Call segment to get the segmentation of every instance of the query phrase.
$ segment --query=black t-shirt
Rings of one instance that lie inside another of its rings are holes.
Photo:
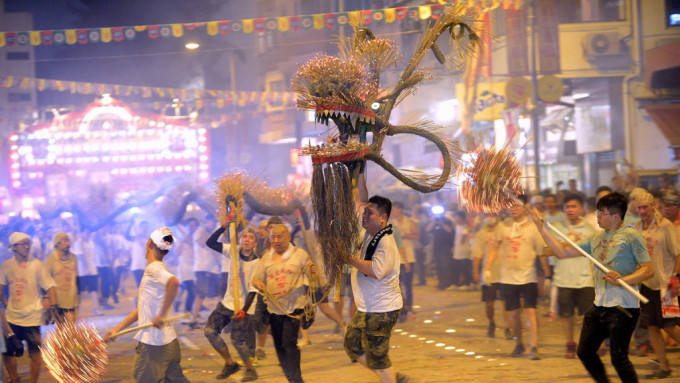
[[[455,228],[452,222],[447,218],[442,216],[435,218],[430,235],[431,233],[433,244],[434,250],[438,252],[448,249],[452,248],[454,244],[455,232]],[[446,225],[450,227],[452,231],[450,232],[445,230]]]

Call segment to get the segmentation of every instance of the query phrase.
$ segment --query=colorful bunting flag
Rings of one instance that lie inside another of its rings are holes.
[[[218,23],[213,21],[214,22],[208,22],[206,25],[206,33],[211,36],[213,36],[217,35],[219,29],[218,27]]]
[[[278,22],[278,29],[283,32],[288,31],[289,27],[289,18],[287,17],[279,17],[277,18]]]
[[[171,28],[172,30],[172,36],[178,38],[183,36],[183,29],[182,24],[172,24]]]
[[[301,26],[301,17],[299,16],[293,16],[289,18],[290,24],[290,30],[295,31],[299,30]]]
[[[219,21],[218,24],[219,33],[223,35],[225,35],[229,34],[231,30],[231,26],[229,21]]]
[[[14,46],[62,44],[75,44],[119,42],[135,39],[137,32],[147,31],[148,38],[155,39],[160,36],[166,38],[172,37],[179,38],[184,36],[184,30],[193,31],[203,28],[208,35],[213,36],[218,34],[225,35],[232,33],[246,33],[270,31],[296,31],[302,29],[333,29],[338,26],[351,25],[355,26],[368,25],[374,22],[390,23],[408,18],[415,20],[437,19],[448,5],[443,1],[430,1],[429,4],[417,6],[388,8],[319,14],[286,16],[267,18],[232,20],[156,25],[142,25],[81,29],[0,32],[0,46]],[[512,9],[519,10],[524,6],[525,0],[460,0],[469,7],[480,7],[484,13],[499,7],[508,10]]]
[[[101,41],[105,43],[108,43],[112,41],[112,33],[111,28],[101,28],[100,32],[101,36]]]
[[[260,33],[264,32],[266,29],[266,22],[264,18],[253,19],[254,30],[255,32]]]
[[[166,38],[170,37],[172,34],[172,29],[170,25],[163,25],[159,27],[159,33],[161,37]]]
[[[42,31],[41,36],[42,44],[45,45],[50,45],[53,43],[54,39],[53,40],[54,32],[52,31]]]
[[[242,22],[243,29],[243,33],[252,33],[254,29],[254,24],[253,19],[244,19]]]
[[[23,46],[24,46],[28,45],[30,41],[29,34],[26,32],[21,32],[17,33],[17,41],[18,45]]]
[[[40,31],[31,31],[30,33],[29,31],[30,44],[34,46],[37,46],[41,44],[41,35]]]

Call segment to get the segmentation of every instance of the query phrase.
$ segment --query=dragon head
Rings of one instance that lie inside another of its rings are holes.
[[[328,125],[330,120],[337,126],[340,142],[347,145],[349,137],[368,131],[376,131],[385,125],[389,118],[378,106],[380,93],[379,84],[380,75],[386,66],[397,64],[399,57],[393,41],[374,37],[368,29],[358,29],[354,39],[345,38],[340,42],[341,52],[338,56],[321,55],[314,58],[300,67],[292,80],[292,89],[298,93],[297,105],[300,109],[315,112],[316,121]]]

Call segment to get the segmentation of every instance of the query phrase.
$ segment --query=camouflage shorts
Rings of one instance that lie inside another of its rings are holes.
[[[388,356],[390,335],[392,330],[398,319],[401,309],[384,313],[371,313],[357,312],[348,326],[344,342],[344,348],[350,358],[354,363],[360,357],[365,354],[368,367],[374,370],[381,370],[391,367],[391,362]]]

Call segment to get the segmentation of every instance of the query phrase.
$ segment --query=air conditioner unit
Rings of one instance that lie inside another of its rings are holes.
[[[591,57],[606,56],[619,55],[625,53],[623,43],[621,40],[621,36],[616,32],[604,32],[602,33],[590,33],[586,35],[584,41],[583,40],[584,53],[586,57]]]

